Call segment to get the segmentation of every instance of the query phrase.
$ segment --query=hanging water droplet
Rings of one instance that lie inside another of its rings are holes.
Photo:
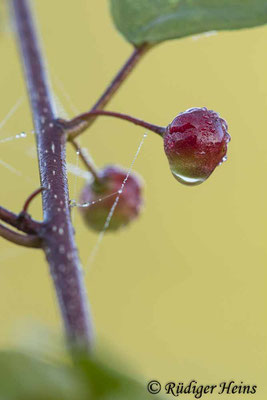
[[[200,184],[204,182],[205,180],[205,178],[198,177],[186,176],[177,172],[175,169],[171,169],[171,171],[174,176],[179,182],[183,184],[192,186]]]
[[[226,154],[222,159],[220,163],[219,164],[220,166],[223,162],[227,161],[227,157],[228,158]]]

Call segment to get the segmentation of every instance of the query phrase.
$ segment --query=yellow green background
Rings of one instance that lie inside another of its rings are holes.
[[[88,266],[88,259],[99,236],[86,229],[77,209],[75,212],[75,227],[99,345],[107,348],[145,380],[158,379],[163,384],[170,380],[187,381],[194,379],[201,383],[214,384],[231,379],[259,386],[253,399],[266,400],[267,347],[266,272],[266,218],[267,86],[267,27],[165,42],[150,51],[111,103],[109,109],[129,113],[154,123],[167,124],[180,112],[190,107],[203,106],[216,110],[228,123],[231,136],[228,161],[218,168],[207,182],[197,187],[182,186],[171,175],[163,149],[162,140],[153,133],[148,134],[134,167],[143,176],[145,183],[145,207],[140,219],[118,234],[106,234],[92,265]],[[131,52],[131,48],[113,27],[106,1],[36,0],[35,4],[54,89],[65,109],[72,116],[75,106],[79,112],[88,110]],[[61,329],[56,302],[46,263],[40,251],[21,248],[0,240],[0,347],[13,346],[24,329],[38,323],[59,334]],[[15,212],[19,211],[27,195],[39,186],[31,118],[21,71],[11,29],[2,21],[0,40],[1,61],[0,70],[0,121],[21,96],[25,96],[24,104],[0,131],[0,140],[24,131],[26,138],[0,144],[1,159],[16,169],[19,176],[0,165],[1,187],[0,203]],[[102,166],[110,162],[129,167],[145,130],[120,121],[102,118],[81,139],[82,145],[88,148],[97,165]],[[70,174],[71,199],[76,198],[85,181]],[[41,202],[36,200],[30,211],[35,218],[41,218]],[[76,164],[76,154],[69,148],[69,163]]]

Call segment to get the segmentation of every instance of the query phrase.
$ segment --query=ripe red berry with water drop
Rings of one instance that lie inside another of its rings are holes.
[[[80,197],[80,202],[85,206],[80,208],[81,212],[86,223],[89,227],[96,231],[102,231],[104,228],[110,231],[114,231],[127,225],[139,215],[143,204],[143,198],[142,194],[143,186],[142,179],[132,172],[128,177],[127,171],[117,166],[108,166],[99,171],[99,179],[91,182],[86,185],[82,191]],[[111,211],[116,200],[116,206],[111,217]]]
[[[168,159],[172,173],[176,179],[182,183],[189,185],[196,185],[202,183],[207,179],[217,166],[226,160],[227,145],[230,140],[230,136],[227,131],[228,127],[226,122],[215,112],[206,108],[192,108],[178,115],[167,128],[163,136],[164,140],[164,149]]]

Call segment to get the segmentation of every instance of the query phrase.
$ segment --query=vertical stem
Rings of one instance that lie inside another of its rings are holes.
[[[28,0],[12,0],[17,37],[24,69],[31,105],[36,135],[41,186],[45,188],[42,194],[44,220],[41,234],[44,249],[56,290],[60,310],[64,323],[67,336],[71,343],[89,348],[92,340],[92,330],[88,310],[87,300],[82,272],[74,239],[74,233],[70,218],[68,184],[66,170],[66,138],[64,132],[55,122],[56,114],[41,51]]]

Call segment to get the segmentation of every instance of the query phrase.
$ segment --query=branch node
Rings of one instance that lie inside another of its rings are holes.
[[[74,121],[72,124],[72,120],[66,121],[68,120],[61,119],[57,119],[56,122],[59,127],[63,130],[66,136],[66,140],[68,141],[72,141],[75,137],[82,133],[88,128],[89,124],[89,122],[85,120]]]

